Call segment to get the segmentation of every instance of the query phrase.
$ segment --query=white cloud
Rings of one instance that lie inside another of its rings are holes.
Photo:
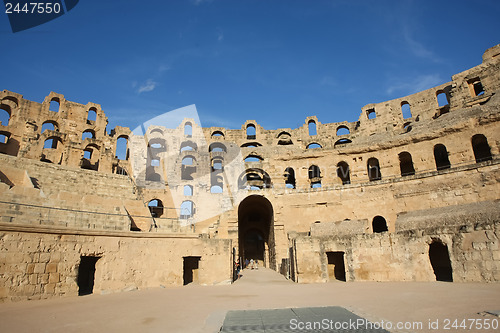
[[[154,90],[156,88],[157,82],[152,79],[148,79],[147,81],[138,88],[137,93],[149,92]]]
[[[222,41],[224,39],[224,35],[223,32],[219,32],[218,35],[217,39],[218,41]]]
[[[419,42],[414,38],[410,32],[409,26],[405,25],[403,28],[403,36],[406,43],[410,52],[415,56],[421,58],[428,59],[432,61],[438,63],[442,60],[430,50],[426,46]]]
[[[436,86],[441,84],[445,82],[438,74],[429,74],[425,75],[419,75],[412,79],[405,81],[400,80],[394,83],[394,84],[387,88],[386,93],[390,95],[396,92],[401,93],[407,95],[413,94]]]

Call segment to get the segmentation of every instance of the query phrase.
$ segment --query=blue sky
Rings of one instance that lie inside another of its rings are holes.
[[[134,128],[144,122],[165,112],[195,103],[203,126],[221,126],[239,129],[246,119],[253,119],[267,129],[300,127],[307,116],[316,115],[321,122],[356,121],[362,106],[404,96],[451,80],[452,75],[479,64],[484,50],[500,42],[500,0],[406,1],[267,0],[175,0],[171,1],[105,0],[96,1],[82,0],[72,11],[48,23],[16,34],[11,33],[6,14],[0,14],[1,63],[0,88],[22,93],[25,98],[40,102],[51,91],[62,93],[69,100],[84,104],[90,101],[101,104],[110,122],[108,130],[118,125]]]

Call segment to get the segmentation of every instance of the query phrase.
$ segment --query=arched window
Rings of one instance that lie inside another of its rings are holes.
[[[128,143],[128,137],[124,136],[120,136],[117,140],[115,154],[116,158],[120,159],[121,160],[128,160],[129,156]]]
[[[260,156],[256,155],[248,155],[245,159],[244,161],[248,163],[249,162],[259,162],[263,160],[264,159]]]
[[[350,175],[349,166],[346,162],[342,161],[337,164],[337,175],[341,180],[343,185],[348,184],[350,184]]]
[[[9,134],[6,132],[0,132],[0,144],[6,144],[8,142],[9,138]]]
[[[227,152],[227,149],[225,145],[221,143],[217,142],[210,144],[209,148],[209,152]]]
[[[321,174],[319,166],[313,165],[308,169],[308,174],[310,182],[310,187],[313,188],[320,188],[321,186]]]
[[[352,143],[351,139],[343,138],[338,140],[334,143],[334,148],[340,147],[339,148],[347,144]]]
[[[371,181],[380,180],[381,178],[381,173],[378,159],[374,158],[370,158],[367,162],[367,166],[369,179]]]
[[[214,185],[212,186],[211,187],[210,192],[213,193],[223,193],[223,188],[219,185]]]
[[[88,111],[87,120],[89,122],[95,122],[97,118],[97,109],[95,107],[91,107]]]
[[[158,199],[154,199],[148,202],[148,207],[150,211],[151,215],[151,216],[156,218],[161,217],[164,213],[164,207],[162,201]]]
[[[188,200],[189,201],[184,201],[181,203],[180,210],[180,218],[183,219],[187,219],[193,216],[194,214],[194,206],[193,202]]]
[[[401,104],[401,108],[402,114],[404,119],[410,118],[412,117],[410,105],[407,101],[403,101]]]
[[[8,126],[10,121],[11,115],[11,108],[7,105],[3,104],[1,105],[0,106],[0,122],[2,126]]]
[[[449,159],[448,154],[446,147],[442,144],[438,144],[434,146],[434,156],[436,165],[436,169],[439,170],[450,168],[451,166]]]
[[[387,232],[388,230],[387,224],[385,218],[381,216],[375,216],[372,222],[372,226],[373,230],[374,233],[378,233]]]
[[[223,159],[219,157],[212,159],[212,171],[221,170],[223,169]]]
[[[350,131],[348,127],[343,125],[342,125],[337,128],[336,135],[339,136],[350,134]]]
[[[55,112],[59,112],[60,107],[60,103],[59,98],[55,97],[50,101],[49,110]]]
[[[224,134],[220,131],[214,131],[211,136],[213,138],[224,138]]]
[[[184,127],[184,135],[187,137],[192,137],[192,124],[189,122],[187,122]]]
[[[93,130],[85,130],[82,134],[82,141],[86,139],[86,138],[93,139],[95,138],[95,134]]]
[[[196,151],[197,149],[197,145],[194,143],[190,141],[186,141],[181,144],[180,152],[187,151]]]
[[[250,143],[245,143],[241,145],[241,148],[253,148],[262,146],[263,145],[257,142],[248,142]]]
[[[149,164],[153,167],[159,167],[160,165],[160,159],[152,159],[151,162],[151,164]]]
[[[187,156],[182,159],[182,165],[189,166],[193,166],[195,161],[194,157],[191,156]]]
[[[307,145],[306,149],[309,149],[322,148],[322,146],[320,144],[316,143],[312,143],[308,145]]]
[[[246,131],[247,139],[251,140],[256,139],[256,129],[254,125],[252,124],[248,124],[246,128]]]
[[[194,175],[196,172],[196,161],[194,157],[192,156],[187,156],[182,159],[181,179],[184,180],[192,180],[194,179]]]
[[[161,153],[166,151],[166,147],[165,140],[161,138],[154,138],[150,140],[149,139],[148,147],[149,147],[152,154],[156,154]]]
[[[413,165],[412,158],[411,154],[407,152],[402,152],[398,155],[399,157],[401,176],[406,176],[413,175],[415,174],[415,170]]]
[[[376,118],[376,114],[375,109],[371,108],[373,109],[370,109],[366,110],[366,114],[368,119],[374,119]]]
[[[486,137],[481,134],[477,134],[472,137],[471,141],[474,154],[476,162],[478,163],[484,161],[490,160],[492,159],[491,150]]]
[[[192,196],[193,194],[193,186],[189,185],[185,185],[183,189],[183,195],[186,196]]]
[[[296,188],[296,182],[294,169],[290,167],[289,167],[285,169],[284,178],[285,176],[285,187],[293,189]]]
[[[443,107],[449,105],[448,97],[446,93],[442,91],[438,91],[436,94],[436,97],[438,104],[439,107]]]
[[[308,128],[309,136],[312,136],[317,135],[317,131],[316,124],[314,120],[310,120],[308,123]]]
[[[287,132],[283,131],[282,133],[281,131],[277,137],[278,139],[278,145],[292,145],[293,143],[291,138],[291,134]]]
[[[60,139],[57,137],[51,137],[47,139],[46,139],[44,143],[44,149],[57,149],[58,147],[59,142],[60,144]]]
[[[56,131],[58,129],[57,124],[56,122],[51,121],[47,121],[42,124],[41,133],[43,133],[47,130],[51,130]]]

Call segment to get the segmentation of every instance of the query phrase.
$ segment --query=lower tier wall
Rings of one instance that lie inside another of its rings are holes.
[[[489,221],[481,224],[434,228],[416,231],[410,230],[393,233],[366,234],[347,237],[332,237],[324,238],[305,236],[299,236],[292,241],[293,262],[291,275],[296,282],[303,283],[327,282],[336,279],[332,265],[328,260],[328,253],[338,253],[343,254],[345,281],[436,281],[436,275],[430,259],[430,247],[432,243],[447,249],[452,272],[452,278],[454,282],[485,282],[500,281],[500,219],[493,222]]]
[[[79,295],[78,274],[82,256],[96,258],[93,293],[103,293],[163,286],[182,286],[184,281],[184,257],[194,258],[198,267],[190,267],[192,278],[200,284],[207,285],[230,283],[232,275],[231,240],[202,239],[192,236],[170,235],[132,235],[122,232],[94,232],[70,231],[61,229],[19,226],[0,224],[0,301],[48,298],[56,296],[75,296]]]

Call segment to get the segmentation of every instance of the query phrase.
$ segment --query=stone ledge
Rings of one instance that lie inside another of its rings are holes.
[[[198,239],[199,235],[182,234],[174,233],[170,234],[164,233],[143,233],[139,232],[117,231],[91,230],[72,229],[46,226],[32,226],[23,224],[3,223],[0,222],[0,231],[19,232],[66,235],[100,236],[109,237],[145,238],[164,238],[187,239]]]

